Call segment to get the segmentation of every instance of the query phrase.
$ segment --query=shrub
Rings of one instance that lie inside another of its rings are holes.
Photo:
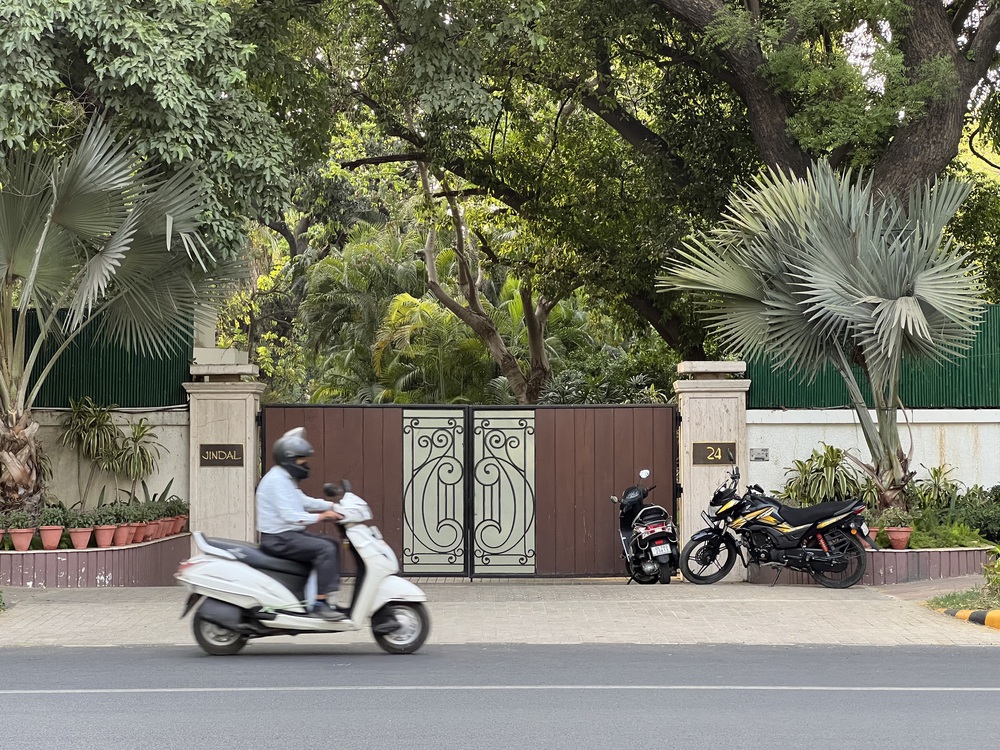
[[[47,505],[40,511],[38,522],[39,526],[66,526],[66,509],[59,505]]]
[[[878,497],[877,488],[869,478],[863,476],[855,467],[848,463],[845,452],[841,449],[822,443],[823,450],[815,449],[807,460],[796,460],[786,471],[787,480],[784,488],[778,493],[778,497],[793,505],[806,506],[832,500],[863,499],[869,507],[874,507]]]

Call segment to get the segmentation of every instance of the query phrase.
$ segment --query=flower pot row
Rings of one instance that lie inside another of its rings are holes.
[[[125,545],[154,540],[181,533],[188,519],[188,514],[139,522],[110,523],[81,526],[41,525],[36,527],[0,528],[0,542],[5,531],[16,551],[28,551],[37,530],[43,550],[53,550],[59,548],[64,530],[68,533],[70,546],[75,549],[84,549],[90,546],[92,538],[96,547],[101,548]]]

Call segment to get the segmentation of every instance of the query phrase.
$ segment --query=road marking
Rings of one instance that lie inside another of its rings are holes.
[[[1000,686],[992,687],[959,686],[955,687],[908,686],[849,686],[789,685],[785,686],[765,685],[761,686],[747,685],[582,685],[443,685],[383,686],[371,685],[349,686],[219,687],[155,688],[91,688],[69,689],[0,689],[0,695],[71,695],[193,693],[261,693],[282,692],[421,691],[649,691],[778,691],[849,692],[889,692],[912,693],[959,692],[1000,692]]]

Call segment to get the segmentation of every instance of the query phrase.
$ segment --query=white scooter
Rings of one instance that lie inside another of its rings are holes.
[[[370,621],[376,643],[388,653],[403,654],[415,652],[428,637],[430,622],[424,604],[426,596],[418,586],[395,575],[399,570],[398,559],[375,526],[364,525],[373,517],[367,502],[352,493],[346,480],[343,488],[328,484],[323,489],[329,497],[344,496],[334,509],[344,517],[341,521],[358,573],[346,620],[328,621],[310,614],[316,591],[315,576],[310,565],[266,555],[256,544],[208,537],[196,531],[193,535],[200,554],[182,562],[175,578],[191,592],[181,617],[194,609],[193,632],[200,647],[210,655],[238,654],[250,638],[308,633],[332,633],[362,630]]]

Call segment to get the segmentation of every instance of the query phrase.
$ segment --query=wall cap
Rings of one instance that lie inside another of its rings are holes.
[[[738,361],[681,361],[676,368],[679,375],[690,375],[697,379],[722,378],[728,375],[741,375],[745,373],[747,368],[746,362]]]

